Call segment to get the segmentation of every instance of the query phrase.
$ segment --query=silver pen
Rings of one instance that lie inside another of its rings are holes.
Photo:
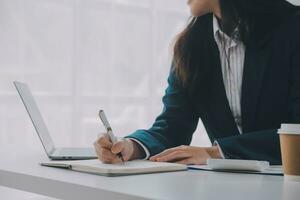
[[[112,129],[108,121],[104,112],[104,110],[100,110],[99,112],[99,116],[103,124],[107,131],[107,135],[108,134],[110,139],[113,144],[117,142],[117,139],[113,133]],[[116,155],[122,160],[123,164],[124,163],[124,159],[122,154],[121,152]]]

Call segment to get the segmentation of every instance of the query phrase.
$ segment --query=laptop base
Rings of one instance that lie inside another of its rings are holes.
[[[56,148],[52,154],[48,157],[52,160],[79,160],[96,159],[97,157],[97,156],[94,149],[92,148]]]

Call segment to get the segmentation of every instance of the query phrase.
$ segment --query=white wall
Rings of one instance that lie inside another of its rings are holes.
[[[91,145],[101,128],[97,116],[97,109],[104,108],[117,134],[123,136],[139,128],[148,128],[162,109],[161,98],[165,89],[167,76],[170,65],[170,44],[176,33],[184,27],[188,16],[188,12],[185,1],[180,0],[14,0],[0,0],[0,128],[0,146],[24,145],[30,147],[39,145],[34,129],[12,84],[13,80],[23,81],[29,84],[32,90],[52,135],[57,145],[80,146]],[[208,139],[204,134],[202,144],[207,145]]]

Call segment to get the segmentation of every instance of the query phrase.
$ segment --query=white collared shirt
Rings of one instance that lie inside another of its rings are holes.
[[[220,54],[220,59],[224,84],[227,98],[233,116],[237,127],[241,135],[242,133],[242,128],[241,105],[241,96],[243,73],[245,54],[246,47],[242,42],[234,38],[231,38],[222,31],[219,25],[217,18],[214,15],[213,20],[213,31],[214,37],[218,47]],[[139,141],[135,139],[131,138],[130,139],[137,142],[144,150],[146,154],[145,160],[150,157],[150,153],[148,149]],[[226,158],[222,150],[218,145],[222,158]],[[238,32],[236,28],[233,35],[236,36]],[[216,141],[214,144],[215,145],[219,144]]]
[[[245,54],[245,46],[242,42],[237,39],[238,30],[236,29],[233,34],[233,38],[231,38],[224,33],[221,29],[217,19],[214,15],[213,20],[213,27],[214,37],[220,52],[220,59],[224,84],[227,97],[230,108],[236,124],[241,135],[242,133],[242,126],[241,107],[241,103],[242,85],[244,64]]]

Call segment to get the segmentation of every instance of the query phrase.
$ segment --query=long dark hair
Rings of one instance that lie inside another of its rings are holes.
[[[299,7],[292,4],[285,0],[219,0],[220,2],[221,14],[222,18],[220,21],[221,28],[225,30],[230,26],[238,27],[239,34],[239,40],[243,42],[246,46],[250,42],[256,42],[269,32],[273,30],[280,22],[299,10]],[[209,62],[206,58],[209,56],[206,50],[209,46],[206,38],[202,38],[208,32],[205,30],[204,18],[209,16],[197,17],[191,18],[187,26],[177,37],[174,47],[173,69],[178,79],[179,79],[183,86],[187,87],[195,80],[198,73],[196,73],[199,63],[194,62],[194,57],[201,57],[203,62]]]

